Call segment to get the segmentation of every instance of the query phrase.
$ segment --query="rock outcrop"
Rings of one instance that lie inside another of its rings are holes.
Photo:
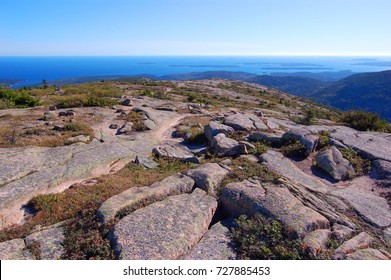
[[[391,210],[387,200],[383,198],[364,191],[359,190],[354,188],[345,188],[343,189],[335,190],[330,193],[335,196],[339,197],[343,199],[353,207],[359,214],[361,216],[370,223],[378,227],[387,227],[391,225]]]
[[[354,252],[360,249],[364,249],[369,247],[375,239],[365,232],[361,232],[361,233],[354,237],[346,241],[340,246],[335,250],[335,258],[337,259],[342,258],[347,254],[353,253]]]
[[[325,171],[334,179],[338,181],[340,180],[352,178],[355,174],[355,171],[352,165],[348,160],[344,158],[341,152],[335,147],[331,147],[331,148],[320,151],[316,157],[317,166]]]
[[[200,189],[196,189],[192,194],[184,194],[176,196],[172,196],[162,201],[135,211],[124,218],[113,228],[109,235],[114,251],[119,259],[138,259],[143,260],[156,259],[178,259],[186,255],[191,247],[193,247],[204,235],[207,231],[217,206],[217,201]]]
[[[196,186],[211,194],[216,194],[220,187],[222,182],[227,175],[229,171],[216,163],[206,163],[195,169],[189,170],[185,174],[190,177],[195,181]]]
[[[230,132],[233,132],[234,130],[232,127],[225,125],[215,121],[213,121],[204,127],[204,133],[209,142],[210,141],[211,141],[213,137],[221,133],[226,134]]]
[[[372,166],[380,180],[383,186],[387,187],[391,187],[391,162],[382,160],[374,160]]]
[[[233,139],[227,137],[222,133],[220,133],[213,137],[210,145],[213,150],[214,148],[214,153],[219,156],[234,156],[246,154],[248,153],[247,148],[245,144],[241,144],[237,141]]]
[[[226,220],[216,224],[212,226],[198,243],[193,247],[189,253],[185,258],[189,260],[233,260],[238,258],[237,245],[233,240],[233,236],[229,228],[232,226],[232,221]]]
[[[192,191],[194,184],[194,180],[187,176],[180,174],[174,174],[159,182],[156,182],[148,187],[131,188],[106,200],[100,207],[97,212],[97,216],[102,223],[106,223],[115,218],[118,212],[121,211],[131,212],[138,209],[153,203],[164,199],[169,196],[176,195],[183,193],[189,193]]]
[[[26,248],[26,245],[23,239],[14,239],[12,240],[0,243],[0,259],[3,260],[34,260],[35,258],[31,251]]]
[[[42,260],[56,260],[60,259],[64,252],[64,245],[63,243],[65,239],[65,235],[64,228],[60,225],[62,224],[58,224],[31,234],[27,236],[25,240],[27,247],[36,246],[38,251],[39,257]]]
[[[319,141],[319,137],[315,135],[306,129],[305,129],[301,127],[294,127],[296,128],[292,128],[287,132],[283,135],[283,138],[288,140],[292,139],[300,141],[306,148],[307,154],[310,154],[315,151]]]
[[[268,150],[268,151],[260,156],[260,161],[267,166],[270,170],[283,177],[287,178],[293,182],[301,185],[313,191],[320,192],[324,193],[328,191],[328,187],[322,182],[316,178],[306,174],[302,171],[294,164],[280,153],[272,150]]]
[[[303,245],[304,249],[310,252],[314,255],[317,255],[327,248],[327,245],[330,239],[331,235],[332,234],[330,230],[324,229],[319,229],[308,233],[304,238],[303,241]]]
[[[199,163],[199,159],[196,157],[194,155],[189,149],[184,146],[177,145],[173,144],[166,144],[164,145],[157,146],[152,150],[153,154],[159,157],[166,158],[176,159],[181,161],[188,162]]]
[[[253,114],[245,113],[238,113],[233,115],[225,117],[223,123],[228,126],[232,127],[235,131],[239,131],[262,130],[267,130],[269,129],[267,125],[257,116]]]
[[[244,214],[251,217],[257,214],[261,214],[269,218],[277,219],[289,228],[293,230],[296,235],[303,236],[308,232],[318,229],[328,229],[330,225],[328,220],[317,212],[303,205],[303,203],[294,196],[291,193],[284,185],[260,184],[252,183],[248,181],[244,181],[239,183],[230,183],[222,190],[221,197],[221,202],[225,211],[235,218]]]

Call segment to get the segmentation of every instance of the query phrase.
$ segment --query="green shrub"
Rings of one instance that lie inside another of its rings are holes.
[[[227,176],[224,180],[222,184],[223,186],[229,183],[234,182],[239,182],[244,180],[255,176],[260,178],[265,182],[269,181],[273,182],[277,180],[278,176],[268,169],[266,166],[256,162],[253,162],[247,159],[243,158],[238,158],[233,160],[230,166],[231,169]]]
[[[275,220],[266,219],[260,215],[256,215],[253,219],[249,219],[245,216],[241,216],[237,221],[238,227],[233,230],[234,241],[238,244],[240,254],[243,259],[281,260],[294,260],[305,259],[305,254],[301,247],[301,243],[299,239],[294,239],[292,233],[279,222]]]
[[[296,120],[295,121],[296,123],[304,125],[311,125],[315,123],[316,113],[314,109],[312,108],[308,108],[304,111],[304,115],[303,117]]]
[[[91,128],[87,125],[83,123],[77,122],[73,123],[70,123],[66,124],[63,128],[64,131],[81,132],[85,132],[90,130]],[[89,134],[88,132],[87,134]]]
[[[319,141],[317,148],[318,149],[322,149],[329,146],[330,138],[330,133],[331,132],[322,130],[318,133]]]
[[[364,111],[351,111],[343,114],[340,120],[342,123],[352,128],[362,131],[372,131],[387,132],[391,132],[391,126],[385,119],[381,119],[379,115]]]
[[[39,101],[34,97],[29,94],[25,91],[16,90],[12,90],[8,88],[0,88],[0,93],[1,107],[8,108],[14,108],[12,107],[22,108],[33,107],[39,105]]]
[[[258,156],[266,152],[270,147],[266,144],[263,142],[257,142],[254,144],[255,148],[256,149],[251,150],[250,153],[255,155]]]
[[[344,158],[346,158],[353,166],[355,170],[356,174],[356,176],[361,176],[369,173],[371,169],[371,161],[362,157],[360,153],[350,147],[348,148],[344,148],[340,149],[341,152]]]
[[[297,140],[290,140],[282,146],[280,150],[282,154],[288,157],[294,157],[305,158],[307,155],[307,150],[305,146],[300,142]]]

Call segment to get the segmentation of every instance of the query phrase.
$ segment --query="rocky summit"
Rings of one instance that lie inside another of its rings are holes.
[[[388,123],[381,127],[369,126],[363,129],[356,122],[365,122],[359,114],[352,122],[343,113],[314,104],[262,85],[218,79],[194,81],[153,81],[146,78],[65,86],[55,92],[37,88],[34,96],[40,99],[33,108],[8,108],[0,111],[0,259],[188,259],[206,260],[273,259],[283,258],[274,248],[283,248],[293,259],[350,259],[391,260],[391,136]],[[249,239],[259,246],[261,239],[265,250],[252,250]],[[268,239],[278,243],[269,246]],[[256,224],[259,218],[263,219],[261,225]]]

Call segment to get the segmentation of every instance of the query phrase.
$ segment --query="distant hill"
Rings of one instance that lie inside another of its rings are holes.
[[[341,71],[335,71],[313,72],[293,72],[295,73],[279,72],[273,73],[272,76],[280,76],[287,77],[285,76],[296,77],[305,77],[326,82],[335,82],[352,75],[356,74],[349,70],[345,70]]]
[[[0,79],[0,87],[10,87],[10,86],[18,84],[18,83],[22,82],[22,80],[14,79]]]
[[[304,97],[308,97],[312,95],[316,91],[328,86],[328,83],[322,82],[322,81],[306,77],[282,76],[260,75],[262,76],[256,76],[245,81],[259,84],[278,89],[279,90],[299,96]]]
[[[181,74],[177,74],[167,75],[159,77],[159,80],[200,80],[216,78],[243,81],[250,79],[256,76],[256,74],[249,73],[245,72],[241,72],[221,71],[208,71],[206,72],[194,72]]]
[[[345,110],[352,109],[362,109],[372,112],[379,113],[382,117],[391,121],[391,70],[388,71],[357,74],[350,76],[314,92],[310,97],[319,102],[338,108]]]

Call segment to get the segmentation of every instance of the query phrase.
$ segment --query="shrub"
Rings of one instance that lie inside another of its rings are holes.
[[[350,127],[362,131],[372,131],[387,132],[391,132],[391,126],[385,119],[381,119],[379,115],[364,111],[351,111],[343,114],[340,120],[341,122]]]
[[[287,228],[286,228],[279,222],[275,220],[266,219],[260,215],[256,215],[253,219],[249,219],[245,216],[241,216],[237,221],[238,227],[233,230],[234,239],[239,246],[239,251],[243,259],[255,259],[278,260],[292,260],[305,259],[305,254],[301,247],[301,243],[299,239],[294,239]]]
[[[19,91],[13,90],[6,88],[0,88],[0,100],[2,100],[1,105],[1,107],[10,108],[15,107],[20,108],[33,107],[39,105],[39,101],[25,91]]]
[[[76,220],[66,227],[64,245],[65,251],[62,257],[63,259],[80,260],[109,260],[114,259],[114,254],[111,248],[109,240],[105,239],[103,235],[104,229],[103,225],[96,219],[94,207],[89,209],[85,209],[80,211]]]
[[[297,140],[290,140],[283,146],[282,146],[280,150],[282,154],[288,157],[292,157],[305,158],[306,156],[307,150],[305,146],[300,142]]]
[[[371,169],[371,161],[363,158],[359,153],[350,147],[348,148],[344,148],[340,149],[341,152],[344,158],[346,158],[353,166],[355,170],[356,174],[356,176],[361,176],[369,173]]]
[[[264,181],[276,181],[279,177],[269,170],[266,166],[249,160],[244,158],[238,158],[233,161],[231,165],[231,169],[227,176],[224,180],[222,184],[223,186],[228,183],[235,182],[239,182],[252,177],[260,177]]]
[[[256,154],[254,155],[258,156],[266,152],[270,147],[266,144],[263,142],[258,142],[254,144],[255,147],[256,148],[250,151],[251,154]]]
[[[81,134],[84,134],[89,135],[92,131],[92,130],[87,124],[79,122],[75,122],[73,123],[68,123],[65,125],[64,126],[62,130],[64,131],[68,131],[77,132]]]
[[[304,113],[304,115],[303,117],[296,120],[295,122],[299,124],[306,125],[311,125],[315,123],[316,113],[314,109],[312,108],[307,108]]]
[[[130,111],[126,116],[120,117],[119,118],[127,121],[133,123],[132,128],[132,130],[140,132],[142,131],[146,131],[148,128],[144,125],[142,113],[133,111]]]
[[[322,130],[318,133],[319,141],[317,148],[318,149],[322,149],[329,146],[330,138],[330,133],[331,132]]]

